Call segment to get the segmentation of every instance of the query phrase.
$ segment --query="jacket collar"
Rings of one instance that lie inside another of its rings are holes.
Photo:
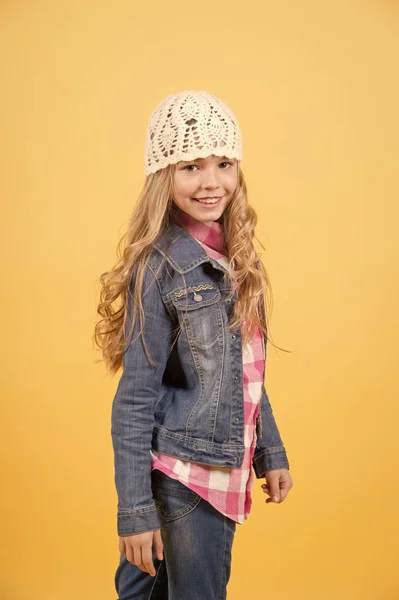
[[[193,269],[203,263],[209,262],[217,269],[225,272],[225,269],[214,259],[209,256],[193,236],[184,229],[174,223],[165,231],[161,232],[153,245],[165,258],[170,263],[174,269],[180,273],[185,273]]]

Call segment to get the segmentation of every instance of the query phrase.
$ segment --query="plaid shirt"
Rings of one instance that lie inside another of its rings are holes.
[[[243,348],[243,380],[244,402],[244,442],[245,448],[243,464],[238,468],[228,468],[205,465],[180,460],[151,450],[152,460],[152,469],[159,469],[167,475],[185,485],[206,500],[221,513],[238,523],[242,523],[249,516],[251,505],[251,490],[255,478],[252,468],[252,459],[256,444],[256,418],[259,411],[259,402],[261,395],[262,378],[265,356],[263,337],[259,329],[252,341]],[[186,213],[179,213],[180,220],[178,224],[186,229],[202,246],[210,256],[218,261],[224,268],[228,269],[228,258],[223,253],[223,244],[221,226],[217,221],[213,222],[209,225],[198,221]]]

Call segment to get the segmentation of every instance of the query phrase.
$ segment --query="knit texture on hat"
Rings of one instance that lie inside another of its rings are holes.
[[[213,94],[203,91],[185,91],[167,96],[152,113],[147,129],[147,134],[145,146],[145,170],[146,176],[165,167],[169,164],[175,164],[180,161],[189,161],[213,155],[242,160],[242,141],[241,132],[237,121],[230,108]]]

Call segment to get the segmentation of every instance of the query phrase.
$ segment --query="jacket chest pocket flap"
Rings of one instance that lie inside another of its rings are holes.
[[[221,293],[219,289],[208,284],[203,284],[201,285],[193,286],[188,288],[184,288],[175,291],[172,297],[172,301],[175,307],[179,310],[194,310],[220,302],[221,297]]]

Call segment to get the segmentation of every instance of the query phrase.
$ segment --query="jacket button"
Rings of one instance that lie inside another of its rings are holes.
[[[200,294],[196,294],[195,292],[194,296],[194,300],[197,301],[201,301],[203,298],[204,297]]]
[[[233,460],[233,462],[237,462],[237,457],[234,457]]]
[[[233,340],[236,339],[236,335],[234,333],[231,337]]]
[[[238,376],[236,376],[238,375],[234,376],[234,380],[238,380]]]
[[[237,416],[235,419],[236,424],[237,423],[239,422],[239,418]]]
[[[231,301],[231,299],[228,299],[225,301],[230,303]]]

